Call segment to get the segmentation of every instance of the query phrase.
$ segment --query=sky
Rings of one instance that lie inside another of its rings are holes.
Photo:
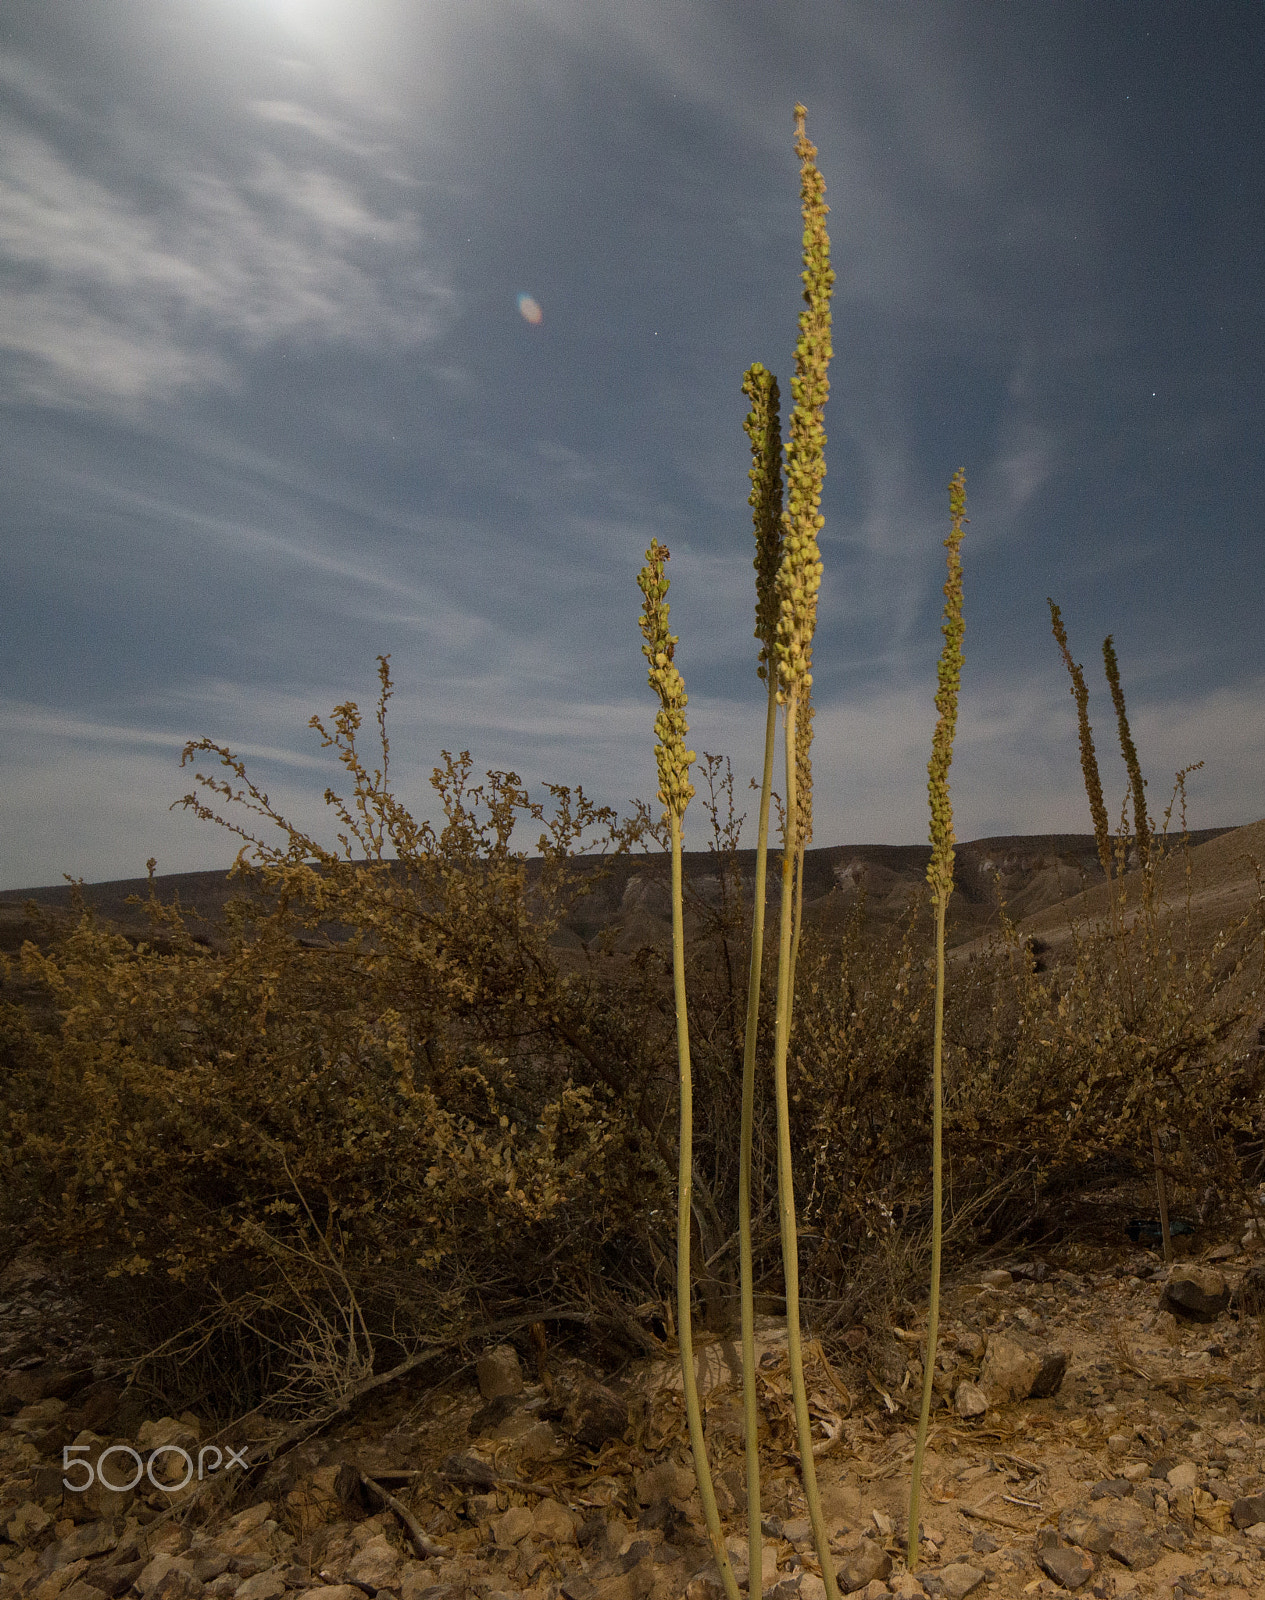
[[[416,815],[437,815],[429,776],[444,750],[624,809],[655,794],[652,697],[640,648],[636,575],[652,537],[670,546],[671,606],[695,749],[730,757],[743,808],[762,757],[764,691],[755,670],[745,368],[760,360],[778,375],[788,411],[803,263],[793,105],[803,102],[826,186],[835,281],[815,680],[815,842],[924,842],[950,475],[966,470],[965,666],[952,780],[957,837],[1089,829],[1069,684],[1051,636],[1047,597],[1057,600],[1086,675],[1109,807],[1126,792],[1100,649],[1112,633],[1154,814],[1164,812],[1176,768],[1203,760],[1189,784],[1192,827],[1235,826],[1265,815],[1265,661],[1260,624],[1265,326],[1264,10],[1255,4],[832,0],[464,0],[30,0],[0,12],[0,888],[101,880],[229,865],[237,841],[173,805],[194,785],[180,749],[201,736],[233,748],[279,812],[333,844],[324,794],[343,774],[307,721],[354,699],[372,732],[378,655],[391,656],[391,775]],[[687,847],[708,831],[701,809],[686,817]]]

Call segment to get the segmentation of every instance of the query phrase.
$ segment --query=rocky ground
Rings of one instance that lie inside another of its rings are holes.
[[[173,1418],[110,1375],[109,1336],[54,1273],[19,1260],[0,1281],[0,1594],[83,1600],[139,1595],[149,1600],[279,1600],[290,1592],[331,1600],[497,1600],[712,1600],[721,1593],[705,1540],[671,1353],[615,1374],[526,1339],[449,1373],[437,1388],[394,1387],[249,1474],[226,1452],[260,1445],[248,1421],[212,1441],[208,1422],[190,1412]],[[1197,1248],[1170,1274],[1152,1251],[1068,1245],[1043,1260],[1020,1259],[951,1284],[943,1301],[935,1418],[924,1473],[921,1561],[912,1575],[902,1559],[922,1331],[916,1326],[856,1328],[830,1358],[810,1344],[807,1375],[820,1436],[818,1472],[840,1587],[873,1600],[886,1596],[1219,1596],[1239,1600],[1265,1595],[1265,1343],[1244,1303],[1265,1271],[1252,1238]],[[824,1591],[796,1473],[785,1350],[773,1322],[760,1329],[766,1597],[818,1600]],[[700,1342],[699,1365],[718,1492],[740,1578],[747,1576],[739,1360],[731,1342]],[[104,1473],[116,1485],[148,1466],[135,1490],[102,1488],[94,1466],[111,1446]],[[206,1479],[176,1490],[186,1458]]]

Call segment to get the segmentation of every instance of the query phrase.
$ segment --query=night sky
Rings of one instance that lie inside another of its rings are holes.
[[[1192,827],[1242,824],[1265,815],[1265,667],[1260,620],[1265,346],[1265,11],[1258,4],[690,0],[465,0],[31,0],[0,13],[0,592],[0,887],[111,878],[229,864],[234,842],[171,806],[191,785],[179,748],[202,734],[233,746],[278,806],[334,842],[320,796],[343,776],[306,722],[353,698],[371,721],[379,653],[393,659],[392,769],[404,799],[433,815],[428,776],[444,747],[617,805],[654,797],[653,700],[640,651],[636,574],[652,536],[671,546],[672,610],[696,750],[730,755],[740,786],[760,768],[764,690],[756,676],[743,370],[758,359],[778,374],[788,410],[802,262],[793,105],[802,100],[826,185],[836,284],[816,661],[816,843],[922,842],[928,836],[926,791],[951,473],[967,472],[966,663],[952,780],[958,837],[1090,828],[1067,680],[1050,632],[1046,596],[1056,598],[1087,674],[1109,808],[1126,789],[1100,658],[1112,632],[1154,812],[1163,813],[1177,766],[1205,760],[1190,786]],[[691,809],[685,842],[702,847],[706,819]]]

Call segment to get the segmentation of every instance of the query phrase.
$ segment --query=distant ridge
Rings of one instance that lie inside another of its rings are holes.
[[[955,942],[976,936],[995,921],[1000,899],[1016,921],[1068,900],[1102,881],[1093,834],[996,835],[958,844],[951,918]],[[929,845],[827,845],[808,850],[805,860],[805,911],[810,923],[829,923],[849,910],[864,893],[868,914],[881,923],[899,918],[925,877]],[[560,935],[560,942],[578,945],[607,932],[620,948],[659,942],[667,930],[666,857],[654,850],[594,863],[607,869]],[[159,875],[153,881],[161,901],[175,900],[212,927],[221,919],[226,903],[242,887],[222,869]],[[149,898],[149,879],[140,877],[82,886],[85,903],[127,934],[146,934],[149,926],[141,905],[128,905],[129,897]],[[71,909],[73,889],[66,883],[0,892],[0,948],[14,949],[30,932],[22,908],[29,901],[54,914]],[[701,902],[715,902],[721,890],[716,855],[705,850],[685,853],[686,878]],[[1200,846],[1235,830],[1216,828],[1190,832],[1191,847]],[[745,881],[754,879],[755,851],[739,850],[736,863]],[[539,858],[527,858],[529,880],[539,868]],[[776,874],[777,851],[772,852],[771,869]]]

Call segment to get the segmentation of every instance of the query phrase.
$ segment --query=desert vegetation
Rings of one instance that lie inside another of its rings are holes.
[[[805,915],[805,852],[812,836],[811,696],[831,281],[823,188],[799,107],[796,131],[805,219],[805,287],[788,438],[781,446],[777,379],[758,362],[745,373],[757,568],[756,668],[769,690],[755,876],[743,870],[733,776],[723,758],[687,751],[686,694],[668,624],[666,549],[652,543],[641,576],[643,637],[658,709],[659,805],[622,818],[561,783],[534,797],[516,772],[477,774],[470,753],[443,753],[431,777],[438,823],[418,820],[392,788],[388,723],[392,676],[384,656],[371,735],[351,701],[311,725],[343,777],[326,795],[333,839],[322,843],[281,816],[232,751],[204,738],[186,748],[197,782],[183,803],[196,818],[234,831],[240,846],[225,918],[210,931],[150,886],[145,937],[126,936],[81,906],[5,961],[24,994],[0,1008],[1,1223],[6,1251],[28,1246],[74,1260],[103,1299],[129,1308],[143,1380],[214,1415],[312,1416],[423,1349],[463,1348],[537,1326],[615,1352],[681,1352],[696,1469],[725,1589],[737,1594],[708,1490],[708,1442],[692,1384],[691,1330],[741,1330],[746,1357],[747,1481],[752,1571],[760,1550],[753,1328],[757,1302],[785,1311],[800,1465],[828,1591],[833,1580],[812,1487],[814,1424],[802,1373],[800,1322],[844,1365],[850,1329],[892,1320],[931,1294],[930,1350],[940,1270],[1055,1230],[1071,1197],[1144,1178],[1155,1186],[1167,1247],[1172,1208],[1247,1202],[1265,1164],[1261,1098],[1262,896],[1211,933],[1197,911],[1182,773],[1160,821],[1150,817],[1112,641],[1104,656],[1128,778],[1126,808],[1112,833],[1088,717],[1088,689],[1053,604],[1054,637],[1070,670],[1100,873],[1067,900],[1039,961],[1030,930],[1004,911],[987,937],[948,939],[954,842],[947,782],[962,658],[964,477],[953,478],[938,734],[931,762],[930,880],[897,921],[872,917],[862,893],[843,915]],[[672,942],[563,938],[610,873],[633,853],[671,886]],[[777,902],[765,908],[765,862],[779,720],[784,756]],[[689,802],[704,816],[712,893],[699,893],[681,862]],[[924,1355],[919,1434],[948,1400]],[[917,1560],[917,1466],[909,1564]]]

